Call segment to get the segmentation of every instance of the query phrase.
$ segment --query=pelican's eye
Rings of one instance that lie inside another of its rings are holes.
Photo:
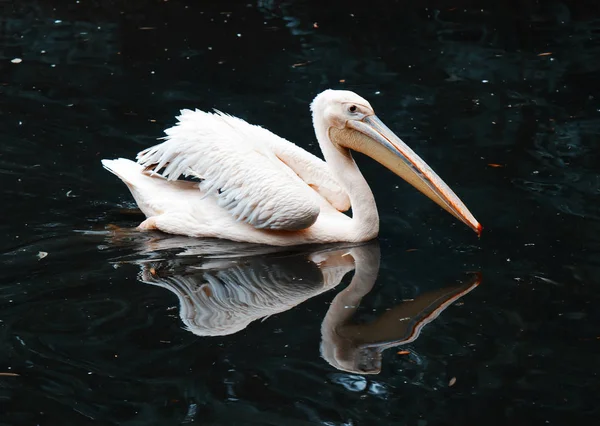
[[[348,109],[350,113],[355,113],[357,110],[357,106],[355,105],[351,105]]]

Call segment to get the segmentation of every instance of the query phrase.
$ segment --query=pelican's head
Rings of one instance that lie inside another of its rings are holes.
[[[439,176],[408,146],[385,125],[375,114],[369,102],[351,91],[335,90],[326,90],[317,96],[311,105],[315,127],[319,131],[323,132],[336,148],[343,150],[351,149],[367,155],[374,159],[408,182],[428,197],[480,235],[482,227],[459,198]]]

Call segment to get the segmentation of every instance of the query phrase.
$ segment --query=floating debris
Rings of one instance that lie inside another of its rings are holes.
[[[15,58],[11,60],[11,63],[16,64],[18,64],[22,62],[22,59],[20,58]]]
[[[399,355],[409,355],[410,353],[409,351],[405,350],[401,350],[396,353]]]
[[[40,260],[48,256],[48,253],[43,251],[39,251],[37,255],[39,261]]]
[[[500,168],[504,167],[504,165],[495,163],[489,163],[488,166],[491,167],[496,168]]]
[[[542,57],[543,56],[548,56],[554,54],[551,52],[542,52],[544,53],[540,53],[536,56]]]
[[[452,377],[449,382],[449,387],[451,387],[455,384],[457,379],[455,378],[457,377]]]
[[[305,61],[307,62],[302,62],[293,64],[292,67],[295,68],[305,66],[311,63],[311,61]]]
[[[20,376],[20,375],[16,373],[4,372],[0,372],[0,377],[16,377]]]

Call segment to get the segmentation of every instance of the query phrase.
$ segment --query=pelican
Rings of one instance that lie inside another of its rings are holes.
[[[373,194],[351,155],[351,149],[368,155],[408,182],[440,206],[479,234],[482,227],[460,199],[436,173],[377,117],[368,101],[350,91],[326,90],[315,97],[311,105],[314,130],[324,157],[324,161],[265,129],[221,112],[209,113],[198,110],[182,110],[177,125],[166,130],[165,141],[140,152],[136,162],[122,158],[102,161],[104,167],[116,175],[126,184],[146,218],[137,228],[195,237],[208,237],[278,246],[318,243],[351,242],[365,242],[375,238],[379,231],[379,218]],[[352,207],[352,217],[344,214]],[[197,181],[182,180],[186,177]]]

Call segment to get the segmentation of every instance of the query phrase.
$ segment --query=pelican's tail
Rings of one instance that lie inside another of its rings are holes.
[[[103,167],[121,179],[127,186],[134,198],[138,206],[148,218],[157,214],[157,210],[153,204],[152,189],[156,185],[154,178],[143,173],[144,167],[131,160],[121,158],[111,160],[105,159],[101,160]]]
[[[105,159],[101,160],[103,167],[121,179],[126,185],[141,186],[150,184],[158,175],[150,176],[144,173],[144,167],[137,163],[128,159],[118,158],[119,159],[109,160]]]
[[[159,175],[146,170],[143,166],[133,161],[122,158],[112,160],[102,159],[103,167],[118,177],[126,184],[134,198],[138,206],[147,217],[156,216],[172,209],[185,208],[179,204],[192,198],[201,196],[197,183],[185,181],[170,181]]]

